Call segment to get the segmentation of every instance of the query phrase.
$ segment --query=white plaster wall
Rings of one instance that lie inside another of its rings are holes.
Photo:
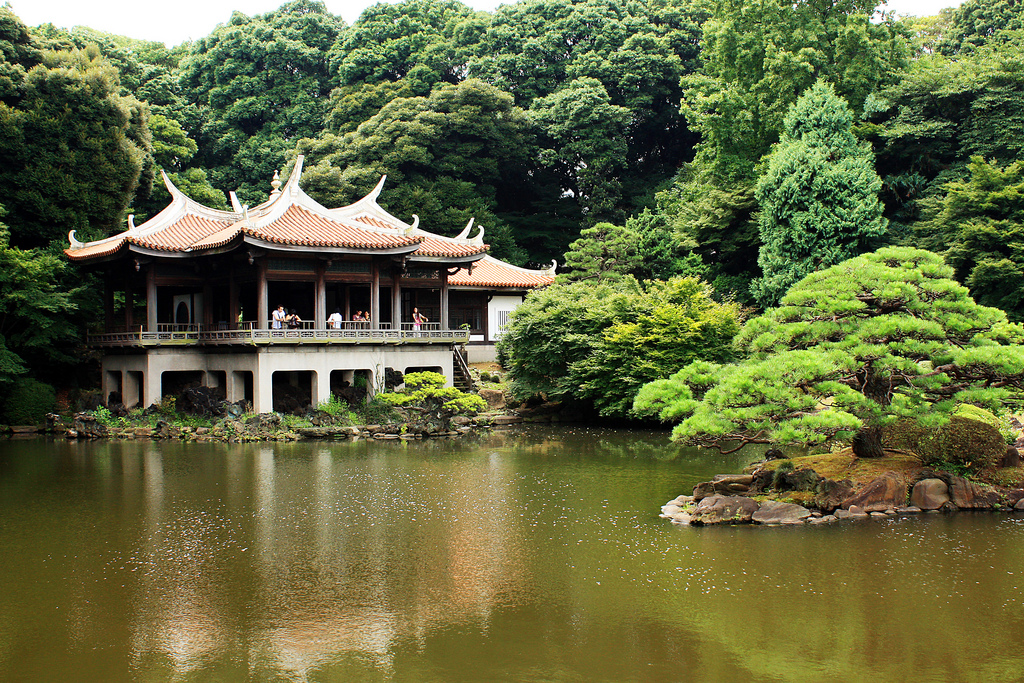
[[[487,341],[495,341],[501,337],[501,322],[503,317],[507,317],[507,315],[522,303],[522,296],[518,295],[511,296],[509,295],[494,295],[488,305],[488,329],[489,337]]]

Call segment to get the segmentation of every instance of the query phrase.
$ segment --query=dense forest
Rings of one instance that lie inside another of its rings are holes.
[[[486,226],[492,254],[523,266],[561,262],[563,276],[544,298],[569,297],[585,313],[587,347],[551,349],[544,372],[513,367],[521,392],[572,393],[613,414],[626,414],[640,384],[666,376],[713,346],[717,361],[727,360],[738,324],[757,310],[772,308],[802,277],[884,246],[915,245],[940,254],[977,303],[1002,309],[1011,321],[1024,320],[1024,105],[1024,6],[1010,0],[973,0],[933,17],[896,20],[861,0],[524,0],[487,13],[453,0],[413,0],[372,6],[350,27],[315,0],[294,0],[262,16],[235,14],[202,40],[171,47],[83,28],[26,27],[8,7],[0,8],[0,291],[0,384],[37,381],[63,387],[90,382],[83,335],[100,313],[94,285],[60,258],[70,229],[91,240],[122,230],[130,213],[140,224],[170,199],[157,175],[164,169],[187,194],[208,205],[226,207],[228,190],[252,205],[265,200],[275,169],[287,170],[297,154],[307,155],[304,188],[324,205],[339,206],[368,192],[383,173],[390,177],[384,207],[399,216],[419,215],[427,229],[455,234],[471,216]],[[709,316],[714,323],[692,338],[693,349],[663,348],[642,333]],[[632,359],[629,377],[609,377],[600,363],[618,364],[616,352]],[[581,351],[590,357],[588,367],[568,367]],[[636,356],[636,344],[647,344],[654,356]],[[629,327],[610,340],[611,325]],[[535,306],[541,318],[558,307]],[[577,327],[561,331],[578,341]]]

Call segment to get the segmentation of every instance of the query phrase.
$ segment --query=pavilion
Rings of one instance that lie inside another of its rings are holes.
[[[327,401],[333,388],[364,384],[370,392],[381,389],[388,371],[432,370],[444,374],[451,383],[456,374],[467,374],[466,361],[493,357],[493,345],[510,313],[530,289],[552,283],[555,265],[545,271],[520,268],[488,256],[482,228],[471,221],[455,238],[422,230],[416,215],[410,225],[376,204],[386,178],[367,195],[351,205],[328,210],[310,197],[299,187],[304,157],[299,156],[284,186],[275,174],[269,199],[256,207],[243,206],[231,192],[232,211],[212,209],[189,199],[163,174],[172,201],[163,211],[139,226],[130,217],[125,231],[102,240],[82,244],[69,232],[68,259],[97,273],[105,286],[103,331],[90,336],[90,344],[102,349],[102,393],[120,392],[126,405],[149,405],[189,383],[221,388],[228,400],[248,399],[259,413],[273,410],[275,390],[285,384],[308,395],[311,403]],[[279,306],[295,310],[303,322],[298,328],[274,329],[271,311]],[[328,316],[337,310],[345,322],[328,326]],[[431,322],[416,324],[412,317],[414,307]],[[367,320],[354,320],[361,311]]]

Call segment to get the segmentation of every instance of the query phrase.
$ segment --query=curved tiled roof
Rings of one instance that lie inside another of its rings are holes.
[[[81,261],[115,255],[126,246],[169,255],[187,255],[224,247],[242,235],[273,245],[311,249],[334,249],[384,250],[408,254],[410,258],[461,263],[478,260],[489,248],[483,241],[483,229],[473,238],[466,237],[472,222],[457,237],[447,237],[418,229],[419,218],[410,225],[393,216],[375,202],[384,184],[384,177],[369,194],[353,204],[335,209],[326,209],[302,191],[299,185],[303,160],[300,156],[287,182],[282,188],[275,177],[274,191],[267,202],[253,208],[246,208],[233,199],[234,211],[222,211],[203,206],[187,197],[164,174],[164,180],[172,196],[171,204],[144,224],[136,226],[129,220],[129,228],[125,232],[100,241],[84,244],[69,236],[72,245],[64,251],[71,260]],[[529,278],[523,270],[514,280],[519,282]]]
[[[391,231],[387,232],[359,228],[323,216],[296,205],[290,205],[280,217],[265,225],[245,226],[244,233],[277,244],[317,247],[337,247],[367,249],[380,248],[390,248],[414,245],[420,242],[422,238],[410,237]]]
[[[187,213],[178,220],[163,228],[145,236],[137,236],[129,235],[128,241],[139,246],[159,251],[180,252],[193,250],[197,244],[212,234],[215,234],[231,226],[231,222],[213,220],[193,214]]]
[[[420,256],[447,257],[452,256],[471,256],[486,252],[489,247],[483,244],[470,243],[437,236],[421,236],[422,243],[418,249],[410,255],[413,257]]]
[[[471,274],[468,269],[460,269],[455,275],[449,276],[448,283],[452,286],[463,286],[505,288],[518,288],[527,289],[549,285],[553,283],[555,278],[550,270],[533,270],[517,267],[486,255],[484,258],[474,263]]]

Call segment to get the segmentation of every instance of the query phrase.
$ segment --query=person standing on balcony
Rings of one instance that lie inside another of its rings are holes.
[[[278,306],[272,313],[272,329],[282,329],[286,318],[287,317],[283,306]]]
[[[342,325],[343,318],[339,308],[336,308],[327,320],[328,326],[334,329],[341,329]]]
[[[414,331],[419,331],[421,328],[421,324],[428,322],[430,320],[425,316],[421,315],[418,311],[418,308],[414,307],[412,316],[413,320],[413,327]]]
[[[301,327],[302,319],[298,315],[295,309],[291,309],[288,316],[284,319],[289,329],[297,329]]]

